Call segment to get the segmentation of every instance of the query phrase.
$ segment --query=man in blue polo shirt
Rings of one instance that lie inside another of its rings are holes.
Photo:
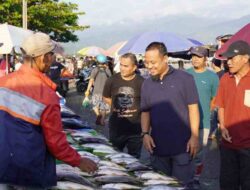
[[[199,118],[198,101],[198,95],[194,80],[192,76],[184,71],[175,69],[168,65],[167,47],[163,43],[157,42],[153,42],[146,47],[145,60],[146,65],[152,77],[144,81],[141,91],[141,111],[142,109],[141,119],[143,143],[145,147],[151,154],[151,163],[154,169],[161,171],[168,175],[173,176],[186,184],[192,181],[193,173],[192,158],[195,156],[199,146],[198,139]]]

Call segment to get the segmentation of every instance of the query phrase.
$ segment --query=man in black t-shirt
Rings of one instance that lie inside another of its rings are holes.
[[[50,67],[49,76],[52,81],[58,85],[60,84],[60,76],[63,69],[65,69],[65,65],[64,67],[60,62],[54,61],[51,65]]]
[[[111,106],[111,114],[109,122],[110,127],[109,132],[110,141],[112,142],[113,146],[117,148],[122,152],[126,145],[128,153],[138,158],[140,157],[141,150],[142,144],[141,134],[140,117],[140,95],[141,87],[143,82],[143,78],[135,74],[137,62],[135,55],[130,53],[128,53],[121,56],[120,73],[114,75],[106,81],[105,86],[103,92],[103,100]]]
[[[57,91],[63,96],[65,96],[65,93],[62,87],[61,80],[60,82],[61,77],[61,73],[66,69],[65,66],[60,63],[60,62],[55,61],[51,64],[50,69],[48,75],[51,80],[57,85]]]

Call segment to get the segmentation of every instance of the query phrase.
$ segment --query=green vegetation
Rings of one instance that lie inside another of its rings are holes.
[[[84,15],[84,12],[78,12],[78,5],[73,3],[69,3],[61,2],[58,0],[27,0],[28,4],[28,29],[36,31],[40,31],[49,34],[55,41],[62,42],[67,42],[71,41],[74,42],[78,41],[78,37],[73,33],[78,30],[84,30],[90,26],[79,26],[77,22],[80,15]],[[0,23],[4,23],[6,22],[9,24],[21,27],[22,25],[22,0],[0,0]]]

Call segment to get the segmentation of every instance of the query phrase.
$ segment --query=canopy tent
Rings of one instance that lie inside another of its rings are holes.
[[[78,51],[77,53],[84,56],[96,56],[100,54],[108,56],[106,55],[108,55],[107,53],[103,48],[95,46],[89,46],[87,47],[86,47]]]
[[[242,28],[236,33],[224,44],[222,46],[219,50],[216,51],[215,56],[218,59],[225,59],[219,55],[226,51],[231,44],[236,41],[241,40],[248,42],[250,45],[250,23],[246,25]]]
[[[173,33],[167,32],[148,32],[135,36],[128,41],[121,49],[118,53],[118,54],[122,54],[130,52],[132,53],[139,54],[144,54],[145,52],[146,47],[152,42],[163,42],[166,46],[168,50],[168,52],[181,52],[189,50],[189,48],[196,45],[187,39],[179,35]]]

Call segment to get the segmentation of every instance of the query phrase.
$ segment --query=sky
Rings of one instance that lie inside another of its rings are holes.
[[[177,15],[192,14],[197,16],[206,17],[221,18],[232,19],[239,18],[250,13],[250,0],[183,0],[61,0],[63,1],[75,3],[79,5],[79,10],[83,11],[87,14],[80,17],[79,24],[84,25],[111,25],[115,23],[121,23],[127,20],[132,20],[137,22],[144,21],[148,19],[152,19],[169,15]]]
[[[223,34],[233,33],[237,31],[246,24],[250,22],[250,0],[59,0],[61,1],[74,3],[78,4],[79,11],[85,12],[86,14],[79,17],[78,21],[79,25],[90,25],[90,29],[75,32],[79,39],[77,43],[70,43],[66,45],[67,51],[75,52],[81,48],[93,45],[98,46],[103,48],[107,48],[118,42],[130,39],[134,36],[146,31],[152,30],[174,32],[186,37],[190,37],[209,44],[214,43],[217,36]],[[249,15],[247,17],[242,19],[245,15]],[[233,22],[238,19],[239,21]]]

